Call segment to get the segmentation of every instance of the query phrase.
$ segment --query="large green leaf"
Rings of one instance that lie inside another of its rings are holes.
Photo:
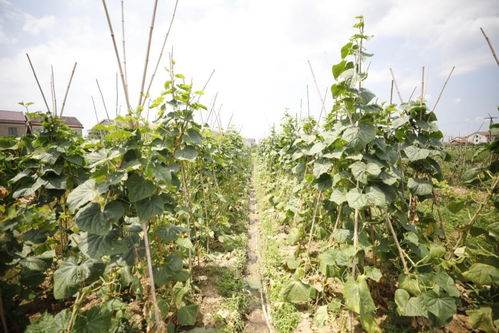
[[[440,297],[435,293],[431,291],[424,294],[426,306],[427,311],[435,316],[438,320],[439,324],[444,324],[449,321],[456,312],[456,308],[455,299],[447,296],[443,297]]]
[[[196,148],[190,145],[187,145],[183,148],[175,153],[175,158],[179,159],[177,160],[183,160],[192,161],[197,157],[197,153]]]
[[[350,166],[350,168],[355,179],[362,183],[366,184],[369,176],[377,176],[381,173],[381,169],[379,165],[375,163],[370,162],[366,164],[366,163],[359,161],[354,163]]]
[[[313,325],[318,328],[319,328],[323,327],[326,322],[328,318],[328,306],[326,305],[322,305],[324,306],[319,306],[317,310],[314,315],[313,320]]]
[[[295,303],[303,303],[308,302],[311,298],[315,297],[316,289],[308,284],[303,283],[299,280],[291,280],[283,289],[281,295],[284,301]]]
[[[355,188],[353,188],[346,194],[346,198],[350,207],[354,209],[361,209],[368,206],[369,204],[369,200],[366,194],[363,194],[359,189]]]
[[[481,307],[474,310],[467,310],[466,312],[469,316],[471,325],[473,329],[479,329],[487,333],[497,333],[497,329],[494,327],[493,316],[493,312],[491,307]]]
[[[101,192],[96,188],[96,181],[93,179],[89,179],[75,188],[69,195],[67,199],[67,203],[70,210],[75,211],[75,210],[91,201],[95,200]]]
[[[431,182],[427,180],[421,179],[419,179],[409,178],[408,183],[408,187],[411,191],[413,193],[420,196],[423,196],[432,194],[433,186]]]
[[[355,147],[358,149],[362,149],[369,143],[375,139],[376,135],[376,130],[374,126],[370,124],[361,123],[359,126],[353,126],[349,127],[343,132],[342,137],[344,140],[348,142],[351,147]]]
[[[195,324],[196,322],[198,312],[199,308],[199,305],[195,304],[191,304],[180,308],[177,312],[177,321],[179,325],[186,326],[191,326]]]
[[[49,332],[60,333],[64,333],[66,330],[67,324],[70,318],[70,314],[67,308],[58,313],[54,316],[46,312],[35,322],[26,327],[25,333],[45,333]]]
[[[366,188],[366,194],[369,204],[374,205],[379,207],[383,207],[386,206],[387,200],[386,192],[382,191],[379,187],[375,186],[370,186]]]
[[[141,176],[135,173],[131,173],[126,182],[128,193],[128,197],[131,203],[147,198],[151,196],[155,193],[157,189],[155,185],[151,182],[145,179]]]
[[[100,204],[96,203],[91,203],[79,210],[75,217],[75,221],[77,225],[81,230],[89,232],[94,234],[101,235],[106,235],[111,229],[112,225],[101,210]]]
[[[469,270],[463,273],[463,276],[467,279],[479,285],[499,285],[499,269],[493,266],[486,264],[480,263],[476,263],[471,266]]]
[[[409,146],[404,149],[404,152],[409,160],[409,161],[413,162],[414,161],[422,160],[426,159],[429,155],[430,151],[428,149],[420,148],[417,147],[413,145]]]
[[[118,233],[114,230],[105,235],[99,235],[83,232],[82,232],[78,238],[79,247],[82,252],[90,258],[99,259],[103,256],[108,256],[125,253],[127,250],[127,246],[126,242],[122,239],[118,239]]]
[[[397,308],[400,315],[405,316],[420,316],[427,317],[426,305],[422,296],[412,297],[410,295],[406,290],[402,289],[397,289],[395,293],[395,303],[397,304]]]
[[[90,283],[99,278],[99,276],[103,274],[105,266],[104,264],[91,259],[79,264],[77,262],[75,258],[70,258],[66,261],[62,262],[58,269],[54,273],[54,299],[62,299],[70,297],[86,284]]]
[[[324,159],[320,159],[315,162],[313,170],[313,173],[315,177],[318,177],[325,173],[327,173],[332,164],[329,160]]]
[[[88,333],[105,332],[109,332],[112,324],[112,315],[111,311],[102,305],[97,305],[86,311],[78,315],[74,325],[74,333]]]
[[[335,188],[332,192],[329,200],[337,204],[338,205],[342,204],[342,203],[347,201],[346,194],[346,189],[342,188]]]
[[[188,231],[185,227],[178,226],[171,224],[165,224],[167,225],[160,226],[155,229],[155,234],[162,240],[167,242],[171,242],[177,239],[179,235],[180,235],[187,232]]]
[[[156,195],[151,197],[141,200],[135,203],[136,211],[137,209],[137,214],[141,221],[146,221],[151,217],[163,213],[164,209],[164,202],[161,196]]]
[[[359,314],[359,318],[364,329],[370,333],[382,333],[374,318],[374,312],[376,311],[376,307],[370,293],[365,277],[359,275],[356,281],[353,277],[349,277],[344,285],[343,294],[345,302],[347,308]]]

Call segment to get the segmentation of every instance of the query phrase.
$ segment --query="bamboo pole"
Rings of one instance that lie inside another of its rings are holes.
[[[67,98],[72,81],[75,71],[77,64],[77,62],[75,62],[75,63],[72,70],[68,84],[66,88],[65,94],[64,97],[63,102],[60,113],[60,118],[61,116],[62,118],[65,107]]]
[[[389,69],[394,83],[395,87],[397,93],[401,104],[404,103],[402,97],[396,80],[394,72],[391,67],[390,69]]]
[[[110,119],[109,115],[105,101],[102,91],[99,84],[98,79],[96,79],[96,83],[99,91],[104,108],[108,121]]]
[[[483,28],[480,27],[480,29],[490,49],[495,60],[497,65],[499,66],[499,61],[497,57],[494,49],[488,37],[483,29]]]
[[[92,101],[95,115],[97,123],[99,123],[99,121],[96,107],[95,102],[93,96],[91,96]]]
[[[26,55],[27,57],[31,68],[36,81],[40,92],[42,96],[48,112],[50,112],[50,108],[49,107],[42,88],[39,81],[33,65],[29,56],[27,52]]]
[[[322,104],[321,113],[323,112],[326,113],[325,108],[325,101],[320,91],[319,86],[310,61],[308,59],[307,61],[309,66],[313,79],[317,92]]]
[[[176,0],[171,20],[170,21],[169,27],[163,41],[159,56],[154,69],[151,76],[146,92],[146,96],[148,96],[156,74],[164,51],[165,46],[171,30],[174,20],[176,13],[179,0]],[[210,77],[211,79],[211,74]]]
[[[156,15],[158,0],[154,1],[153,11],[149,33],[148,41],[146,51],[146,55],[144,64],[144,68],[143,72],[140,92],[138,105],[139,107],[143,105],[143,98],[145,99],[144,93],[144,89],[147,72],[148,65],[149,61],[150,51],[152,38],[154,26],[155,24]]]
[[[124,91],[125,98],[127,106],[127,111],[130,112],[131,110],[131,106],[129,98],[127,82],[125,78],[124,73],[121,62],[116,43],[114,32],[110,18],[106,3],[106,0],[102,0],[103,5],[111,36],[113,46],[118,64],[120,74]]]
[[[52,108],[54,117],[57,117],[57,106],[55,90],[55,83],[53,66],[51,64],[51,90],[52,104]]]
[[[121,0],[121,19],[122,45],[123,59],[123,63],[125,80],[126,84],[128,84],[127,65],[126,57],[125,36],[125,26],[124,7],[124,0]]]
[[[450,78],[455,68],[455,66],[453,66],[440,92],[436,102],[434,106],[431,111],[434,112],[435,109],[438,104],[443,93]]]

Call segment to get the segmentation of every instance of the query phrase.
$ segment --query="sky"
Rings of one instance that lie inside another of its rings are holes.
[[[408,99],[414,88],[420,94],[422,66],[426,68],[425,99],[432,108],[451,69],[455,69],[435,110],[440,128],[447,137],[466,135],[478,130],[488,130],[488,114],[499,118],[499,69],[480,30],[481,26],[499,52],[499,3],[495,0],[379,0],[375,1],[361,0],[342,1],[330,0],[179,0],[175,21],[150,96],[158,96],[169,74],[164,70],[172,49],[177,72],[183,74],[199,89],[203,88],[211,72],[215,71],[200,102],[210,107],[216,97],[214,110],[220,110],[220,119],[212,125],[235,128],[245,137],[262,138],[268,134],[273,124],[278,125],[286,111],[299,117],[309,114],[318,118],[321,112],[321,100],[333,81],[331,66],[340,60],[339,50],[355,32],[352,27],[358,14],[365,17],[366,33],[375,36],[366,43],[367,52],[374,54],[369,63],[369,76],[364,86],[376,94],[379,102],[389,101],[391,80],[389,68],[393,69],[404,100]],[[50,106],[51,65],[54,70],[56,99],[59,111],[74,62],[78,63],[63,115],[77,117],[88,131],[97,121],[92,102],[94,97],[98,121],[107,118],[96,82],[98,78],[110,118],[114,117],[118,108],[123,114],[125,106],[121,84],[116,105],[116,75],[118,68],[102,4],[100,0],[0,0],[0,110],[24,110],[17,102],[34,102],[29,111],[46,110],[25,54],[29,53]],[[153,6],[153,1],[125,0],[125,33],[128,81],[132,105],[137,105]],[[157,60],[162,42],[172,16],[175,0],[160,0],[153,35],[149,74]],[[121,52],[121,0],[107,0],[118,45]],[[325,110],[331,110],[332,98],[328,92],[325,101]],[[204,112],[197,118],[206,120],[208,113]],[[316,87],[308,62],[312,67],[317,83]],[[156,112],[150,109],[149,116],[153,120]]]

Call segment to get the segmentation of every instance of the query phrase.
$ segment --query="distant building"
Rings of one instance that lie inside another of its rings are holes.
[[[474,144],[485,144],[490,142],[493,140],[493,136],[488,132],[484,131],[479,131],[481,132],[475,132],[467,136],[467,143]]]
[[[257,146],[256,145],[256,140],[253,138],[244,138],[243,140],[245,145],[249,147]]]
[[[467,136],[454,138],[449,142],[452,144],[458,145],[463,144],[472,144],[476,145],[481,144],[485,144],[491,142],[495,139],[495,136],[490,133],[491,132],[485,131],[479,131],[472,133]]]
[[[31,119],[21,111],[10,111],[0,110],[0,136],[22,136],[26,134],[29,124],[33,131],[39,131],[42,129],[41,118],[33,118]],[[82,136],[83,126],[79,120],[75,117],[69,117],[63,116],[61,118],[64,123],[73,130],[80,135]]]

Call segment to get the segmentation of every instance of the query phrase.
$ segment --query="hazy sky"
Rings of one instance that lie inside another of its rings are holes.
[[[193,80],[195,86],[200,89],[214,68],[215,73],[201,101],[208,106],[217,92],[217,111],[221,106],[221,120],[224,127],[229,121],[247,137],[265,137],[273,123],[279,123],[286,108],[291,114],[307,113],[306,87],[309,87],[310,113],[317,116],[320,112],[319,95],[314,85],[307,60],[311,61],[322,95],[332,83],[331,66],[339,61],[339,49],[353,33],[354,16],[365,15],[367,33],[375,36],[367,44],[367,51],[375,54],[371,61],[368,80],[365,86],[376,94],[381,102],[388,100],[390,91],[390,66],[395,71],[404,99],[408,98],[414,87],[420,85],[422,65],[429,69],[426,97],[431,108],[451,68],[455,65],[456,69],[436,110],[440,127],[447,136],[465,135],[479,129],[486,130],[488,126],[487,115],[499,116],[499,70],[479,29],[483,27],[499,53],[499,3],[495,0],[389,0],[367,1],[299,0],[180,0],[176,18],[167,47],[168,51],[173,48],[178,71]],[[77,60],[78,64],[64,115],[78,116],[87,130],[96,123],[91,97],[95,99],[100,121],[106,117],[95,80],[99,79],[111,117],[115,114],[115,78],[117,67],[101,0],[0,0],[0,110],[21,110],[18,101],[34,101],[33,111],[45,108],[24,53],[29,52],[47,96],[50,96],[50,64],[54,66],[57,100],[60,107],[73,63]],[[137,104],[153,1],[125,0],[126,33],[128,74],[132,104]],[[174,1],[159,1],[156,27],[154,32],[151,62],[155,62],[172,13]],[[116,35],[121,36],[120,0],[108,0]],[[159,94],[168,74],[160,68],[151,97]],[[325,109],[330,109],[332,101],[328,93]],[[120,105],[124,105],[120,86]],[[166,53],[162,66],[168,64]]]

